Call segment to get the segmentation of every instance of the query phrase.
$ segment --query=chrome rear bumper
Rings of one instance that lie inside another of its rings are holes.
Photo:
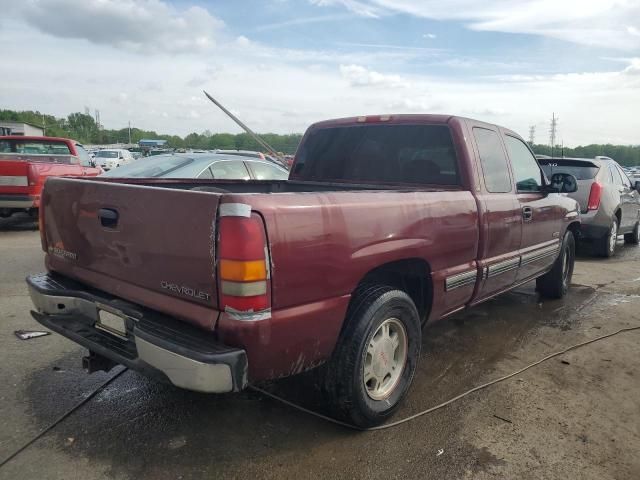
[[[201,392],[218,393],[238,391],[247,386],[247,358],[244,350],[226,346],[219,343],[212,333],[206,332],[174,319],[127,302],[102,292],[91,290],[67,278],[46,274],[39,274],[26,278],[31,298],[36,308],[31,315],[42,325],[111,360],[150,375],[166,379],[178,387]],[[123,318],[126,326],[126,336],[116,335],[95,327],[101,309]]]

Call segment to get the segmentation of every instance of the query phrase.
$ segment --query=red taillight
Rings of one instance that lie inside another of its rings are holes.
[[[588,201],[587,210],[597,210],[600,204],[602,193],[603,188],[601,183],[595,181],[591,186],[589,197]]]
[[[224,216],[219,219],[218,251],[217,255],[218,267],[218,276],[219,306],[221,310],[231,310],[238,313],[253,313],[268,310],[270,306],[269,261],[265,229],[261,218],[256,213],[248,217],[236,216]]]

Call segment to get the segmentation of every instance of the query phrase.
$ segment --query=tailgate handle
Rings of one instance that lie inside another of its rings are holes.
[[[114,228],[117,226],[119,215],[117,211],[113,209],[102,208],[98,210],[98,214],[102,226],[108,228]]]

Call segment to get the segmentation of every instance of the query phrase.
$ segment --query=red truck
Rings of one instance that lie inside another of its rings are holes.
[[[205,392],[240,391],[250,383],[294,375],[317,367],[323,392],[336,414],[361,427],[381,423],[395,410],[411,384],[420,353],[423,326],[536,278],[540,294],[558,299],[567,292],[574,265],[574,238],[580,222],[578,204],[562,193],[576,190],[576,178],[565,173],[546,179],[528,145],[513,131],[469,119],[437,115],[362,116],[311,125],[302,140],[288,181],[230,181],[159,179],[49,179],[41,200],[43,227],[41,233],[47,272],[27,278],[36,321],[89,349],[84,365],[90,372],[119,363],[164,379],[182,388]]]
[[[42,188],[46,179],[52,176],[66,176],[71,177],[94,176],[101,174],[103,169],[94,167],[89,155],[78,142],[66,138],[31,136],[0,136],[0,217],[8,217],[17,212],[28,212],[35,216],[39,207]]]

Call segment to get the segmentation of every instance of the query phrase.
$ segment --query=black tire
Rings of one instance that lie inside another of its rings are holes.
[[[565,296],[568,290],[571,280],[573,272],[575,260],[575,239],[573,233],[567,229],[562,243],[560,253],[551,270],[542,276],[536,279],[536,283],[538,291],[543,297],[554,299],[559,299]]]
[[[636,224],[633,231],[624,235],[624,240],[626,244],[631,244],[636,245],[640,244],[640,223],[636,223]]]
[[[600,239],[597,239],[594,243],[594,250],[597,255],[605,258],[609,258],[614,256],[616,252],[616,248],[617,234],[619,226],[617,217],[614,217],[611,222],[608,232],[605,236]],[[615,238],[612,242],[611,238],[614,234]],[[615,234],[612,232],[615,230]]]
[[[406,293],[391,287],[378,285],[369,285],[360,288],[355,292],[336,348],[329,362],[323,367],[321,381],[327,402],[336,416],[359,427],[368,427],[381,424],[394,413],[410,387],[420,355],[421,343],[421,324],[419,314],[413,301]],[[382,324],[397,319],[402,325],[406,334],[406,360],[399,375],[387,397],[379,400],[371,398],[364,380],[364,371],[368,347],[374,343],[374,334],[379,332]]]

